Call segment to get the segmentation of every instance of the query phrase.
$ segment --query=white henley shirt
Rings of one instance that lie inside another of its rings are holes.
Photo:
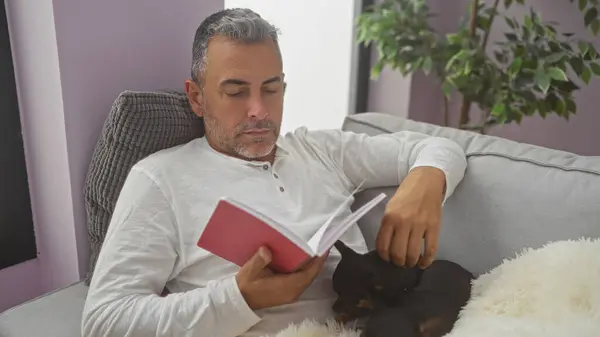
[[[399,185],[412,167],[435,166],[445,173],[447,185],[445,199],[449,197],[463,177],[467,165],[464,151],[452,141],[407,131],[370,136],[337,130],[310,131],[300,128],[278,138],[275,163],[246,161],[224,155],[212,149],[204,138],[156,153],[142,160],[133,167],[122,189],[96,267],[83,312],[82,333],[84,337],[138,337],[161,336],[193,337],[206,336],[215,337],[260,336],[275,333],[291,324],[300,322],[307,318],[322,322],[332,317],[331,305],[336,296],[330,285],[332,273],[340,258],[339,253],[333,248],[323,270],[298,301],[292,304],[256,311],[251,310],[242,297],[235,281],[235,275],[239,267],[197,247],[197,242],[218,200],[224,196],[231,196],[284,224],[301,237],[308,240],[357,185],[364,180],[363,188]],[[358,251],[366,252],[366,244],[356,224],[341,240]],[[166,285],[171,294],[165,297],[159,295]]]

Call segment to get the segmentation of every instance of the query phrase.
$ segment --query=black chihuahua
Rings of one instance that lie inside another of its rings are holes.
[[[343,257],[333,273],[333,289],[339,295],[332,309],[337,315],[337,321],[344,322],[357,319],[366,318],[366,323],[363,332],[363,337],[385,337],[392,336],[415,337],[440,337],[451,331],[457,319],[460,311],[470,298],[473,275],[458,264],[444,260],[434,261],[431,266],[423,270],[418,267],[398,267],[381,259],[376,251],[371,251],[365,254],[358,254],[340,241],[336,241],[335,246]]]

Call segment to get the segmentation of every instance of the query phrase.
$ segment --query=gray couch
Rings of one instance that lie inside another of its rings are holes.
[[[378,113],[364,113],[347,117],[342,128],[351,131],[372,134],[409,130],[450,138],[462,146],[468,154],[468,167],[465,178],[445,206],[438,257],[457,261],[477,274],[487,271],[525,247],[538,247],[551,240],[600,237],[600,227],[597,222],[600,217],[600,158],[578,156],[573,154],[514,142],[503,139],[426,124]],[[80,337],[80,319],[87,288],[84,281],[33,300],[0,314],[0,337]],[[170,96],[162,109],[149,111],[144,99],[155,100],[155,95],[172,95],[161,93],[142,93],[126,92],[121,95],[112,110],[108,120],[122,120],[124,114],[135,115],[138,124],[130,126],[129,132],[147,133],[140,125],[158,130],[154,123],[143,123],[144,116],[151,116],[155,120],[161,120],[157,113],[181,113],[183,96]],[[362,219],[360,225],[369,243],[373,243],[383,209],[382,205]],[[358,195],[355,205],[359,205],[381,190],[367,190]],[[108,135],[115,131],[105,127],[102,138]],[[124,141],[135,142],[136,137],[129,134]],[[129,150],[155,151],[129,146]],[[395,188],[386,188],[385,193],[393,193]],[[110,168],[111,162],[100,163]],[[92,207],[92,201],[88,200],[88,207]],[[190,118],[190,123],[198,122]],[[94,186],[93,178],[89,185]]]

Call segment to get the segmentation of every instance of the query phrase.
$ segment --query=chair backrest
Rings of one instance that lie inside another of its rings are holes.
[[[109,225],[114,208],[122,187],[131,168],[140,160],[157,151],[182,144],[204,135],[203,120],[192,112],[185,93],[177,91],[149,92],[125,91],[117,97],[103,127],[89,166],[84,190],[89,241],[91,246],[89,268],[86,278],[86,285],[90,283],[101,247]]]

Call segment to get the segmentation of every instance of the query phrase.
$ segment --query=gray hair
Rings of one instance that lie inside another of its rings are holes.
[[[281,56],[278,40],[278,36],[279,30],[252,10],[243,8],[234,8],[219,11],[207,17],[200,25],[196,31],[193,44],[193,49],[191,73],[191,78],[196,82],[201,84],[199,77],[203,76],[207,62],[206,58],[209,40],[216,36],[223,36],[240,42],[251,43],[262,41],[266,38],[271,38],[275,43],[278,52]]]

